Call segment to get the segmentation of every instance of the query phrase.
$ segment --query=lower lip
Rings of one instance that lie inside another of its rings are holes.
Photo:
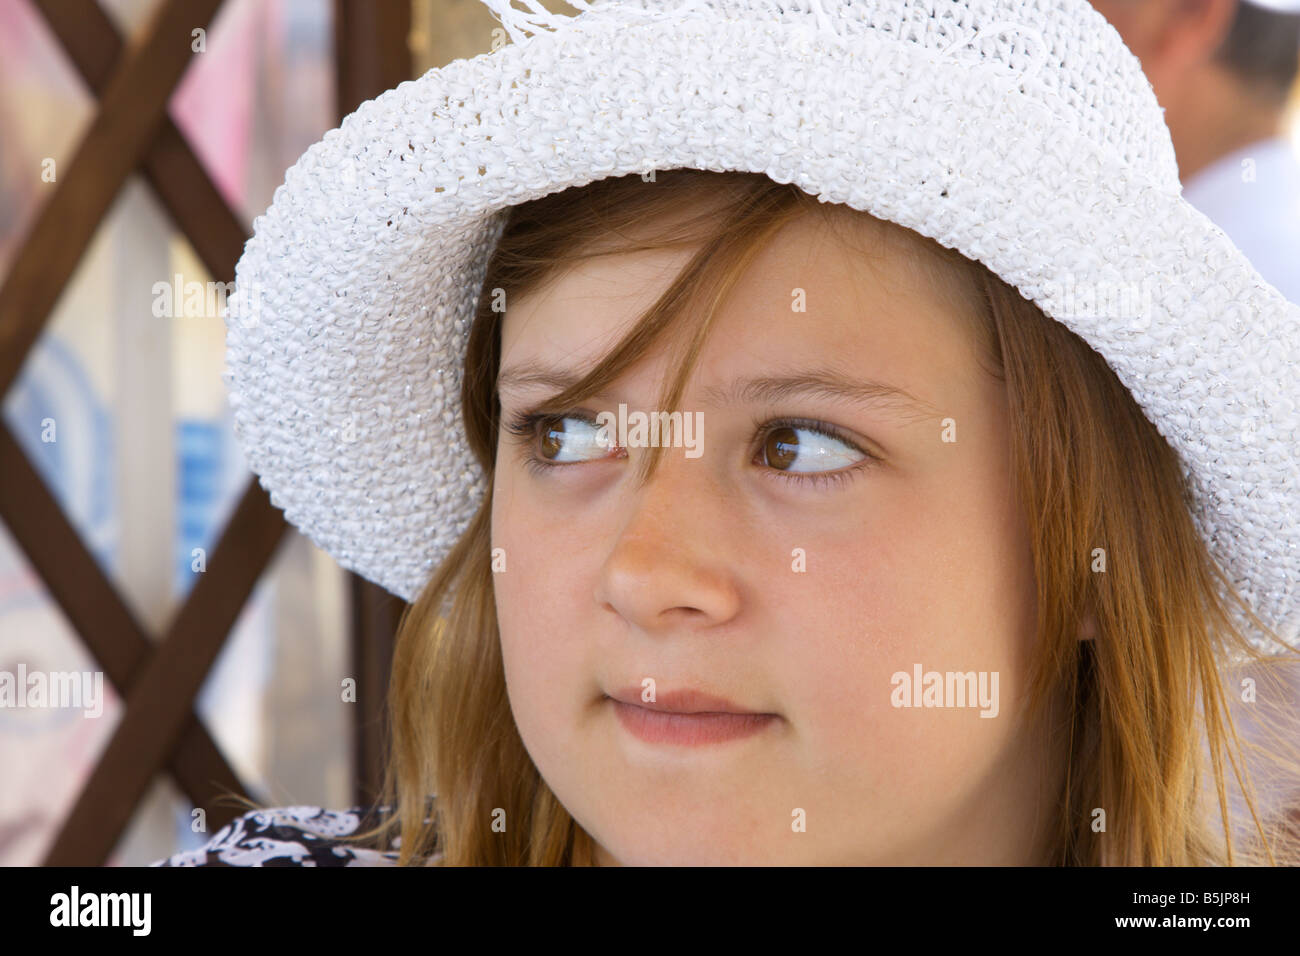
[[[775,714],[698,713],[672,713],[650,710],[610,698],[621,724],[631,733],[646,742],[690,746],[700,746],[748,737],[760,732],[779,719]]]

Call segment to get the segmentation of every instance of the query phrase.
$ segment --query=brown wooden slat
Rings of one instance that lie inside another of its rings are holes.
[[[46,588],[121,697],[125,697],[154,647],[141,624],[127,607],[31,465],[6,424],[0,421],[0,516]],[[228,791],[248,796],[245,788],[200,721],[192,714],[180,748],[167,764],[179,786],[194,806],[205,809],[210,830],[219,828],[235,815],[236,810],[216,805],[213,798]]]
[[[0,291],[0,395],[5,395],[126,177],[136,167],[162,119],[169,97],[191,56],[191,29],[207,26],[221,0],[160,0],[159,8],[150,21],[138,47],[132,47],[121,57],[122,63],[105,86],[99,111],[71,161],[60,171],[53,191],[24,241]]]
[[[45,860],[46,865],[101,865],[115,846],[152,778],[178,746],[192,703],[247,598],[272,557],[287,528],[281,511],[273,507],[255,478],[249,484],[208,563],[160,644],[126,695],[125,710],[109,742]]]
[[[411,0],[395,0],[377,3],[372,0],[334,0],[334,32],[337,73],[336,90],[336,107],[340,119],[354,110],[363,102],[411,78],[412,62],[408,41],[411,29]]]
[[[186,236],[198,257],[215,281],[234,282],[236,265],[248,236],[242,224],[213,184],[181,133],[169,122],[161,128],[144,160],[145,177],[155,191],[178,228]]]
[[[179,230],[184,233],[214,280],[226,282],[233,281],[235,265],[247,238],[246,230],[218,190],[179,129],[164,112],[155,137],[145,153],[142,171]],[[112,20],[94,0],[32,0],[91,90],[98,95],[104,91],[124,44]]]
[[[348,572],[351,603],[351,661],[359,695],[353,712],[354,798],[358,805],[371,806],[379,794],[388,738],[386,704],[396,629],[406,602],[352,572]],[[412,58],[408,41],[411,28],[411,0],[377,3],[366,0],[334,0],[336,83],[336,107],[339,119],[356,109],[361,103],[412,77]]]
[[[354,708],[354,802],[360,806],[371,806],[378,800],[385,760],[388,732],[386,705],[395,635],[405,603],[395,595],[355,574],[350,574],[351,593],[352,675],[356,678],[357,698]]]

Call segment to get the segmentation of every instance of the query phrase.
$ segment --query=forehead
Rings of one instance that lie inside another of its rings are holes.
[[[723,365],[794,363],[888,366],[918,375],[965,375],[974,357],[975,294],[968,277],[942,262],[916,234],[846,209],[830,207],[796,216],[759,248],[726,294],[705,347],[705,365]],[[502,368],[517,360],[586,370],[599,361],[627,334],[692,258],[696,247],[602,253],[551,276],[543,285],[510,301],[502,330]],[[701,302],[686,305],[687,312],[702,310]]]

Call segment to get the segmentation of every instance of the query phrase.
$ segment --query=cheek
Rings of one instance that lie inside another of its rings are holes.
[[[804,608],[797,645],[787,649],[802,675],[797,696],[810,725],[818,726],[828,747],[818,759],[857,775],[854,786],[889,795],[889,802],[899,808],[934,803],[942,786],[958,792],[965,781],[971,784],[1010,747],[1017,731],[1015,717],[1035,634],[1032,566],[1023,527],[1007,492],[1007,474],[990,460],[959,460],[921,485],[915,479],[880,482],[860,507],[845,515],[844,528],[821,541],[819,579],[798,586],[814,585],[815,595],[790,595],[788,606]],[[912,675],[918,663],[924,671],[982,672],[996,677],[997,716],[980,717],[981,708],[907,708],[894,706],[895,673]]]
[[[499,562],[503,557],[505,570],[494,571],[493,584],[504,670],[510,702],[519,730],[532,751],[534,742],[557,739],[566,721],[571,721],[589,690],[581,681],[593,671],[585,665],[588,651],[575,624],[582,576],[575,563],[580,559],[573,528],[554,520],[545,506],[532,500],[526,477],[498,473],[494,480],[492,514],[492,546]]]

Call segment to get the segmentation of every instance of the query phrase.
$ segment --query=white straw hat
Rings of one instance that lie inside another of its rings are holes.
[[[514,41],[489,54],[452,62],[366,102],[291,167],[243,252],[228,316],[226,381],[245,458],[286,518],[347,568],[412,601],[481,503],[486,481],[464,437],[460,403],[463,355],[485,271],[511,205],[603,178],[673,168],[750,171],[903,225],[981,262],[1099,351],[1182,459],[1197,499],[1196,522],[1213,554],[1264,621],[1291,641],[1300,631],[1300,313],[1262,279],[1221,230],[1183,199],[1171,140],[1150,85],[1116,32],[1085,0],[690,0],[574,0],[575,17],[553,15],[535,0],[522,13],[505,0],[485,0]]]

